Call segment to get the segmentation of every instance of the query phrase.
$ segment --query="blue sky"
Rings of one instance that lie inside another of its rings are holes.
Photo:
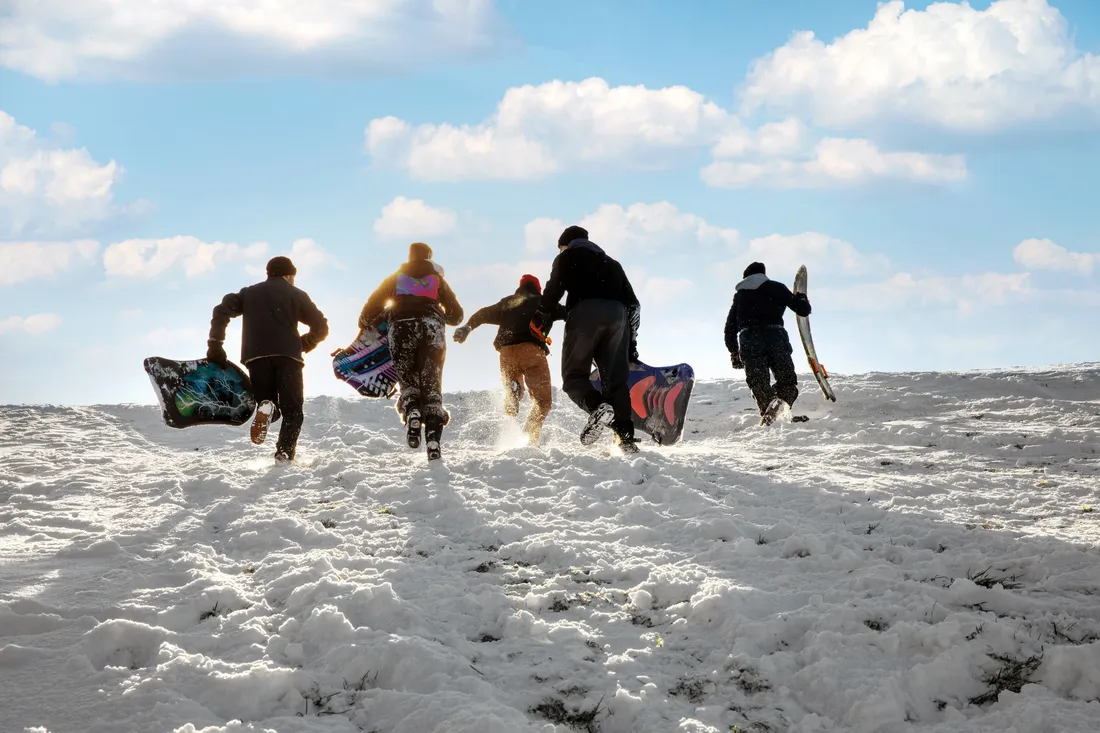
[[[652,365],[689,361],[701,377],[742,377],[729,368],[720,333],[733,289],[746,263],[761,258],[774,277],[790,282],[799,263],[809,266],[815,342],[829,371],[960,369],[1097,360],[1100,295],[1100,5],[1082,0],[954,3],[791,2],[527,2],[500,0],[318,2],[310,16],[293,0],[268,1],[265,14],[237,13],[258,4],[87,0],[75,26],[61,1],[20,5],[0,26],[0,369],[0,403],[152,402],[142,357],[201,357],[211,309],[225,293],[255,281],[268,256],[295,253],[300,282],[328,316],[333,334],[307,361],[309,394],[352,394],[332,377],[327,353],[353,339],[358,308],[375,285],[403,259],[410,240],[431,242],[468,314],[508,293],[527,270],[545,279],[560,227],[580,221],[625,264],[643,298],[641,357]],[[450,390],[496,387],[492,331],[484,330],[450,348],[444,386]]]

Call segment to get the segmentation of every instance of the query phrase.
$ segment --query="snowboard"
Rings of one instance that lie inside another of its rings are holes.
[[[177,361],[161,357],[149,357],[144,360],[144,368],[150,379],[162,409],[162,417],[167,426],[180,429],[202,424],[242,425],[251,418],[256,408],[249,377],[241,368],[230,362],[224,368],[205,359]]]
[[[388,339],[388,322],[384,322],[374,327],[361,330],[356,338],[348,348],[334,357],[332,362],[334,374],[336,378],[347,383],[361,395],[368,397],[391,397],[396,393],[398,382],[396,368],[392,360]]]
[[[811,370],[826,399],[835,402],[836,397],[828,381],[829,376],[824,366],[819,362],[813,342],[808,317],[796,316],[796,321],[803,346],[808,359]],[[792,289],[794,293],[807,293],[807,267],[803,264],[797,271]]]
[[[640,362],[635,362],[630,365],[628,381],[634,426],[650,435],[660,445],[673,445],[681,439],[685,424],[688,404],[694,384],[694,372],[691,366],[683,363],[666,367],[653,367]],[[590,378],[595,388],[600,391],[601,385],[598,370],[594,370]]]

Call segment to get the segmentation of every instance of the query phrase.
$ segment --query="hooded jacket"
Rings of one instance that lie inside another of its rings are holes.
[[[518,287],[515,293],[502,299],[495,304],[482,308],[473,314],[466,325],[472,330],[483,324],[498,325],[498,330],[493,345],[498,351],[504,347],[525,343],[534,343],[542,347],[545,352],[549,353],[549,348],[532,333],[530,325],[540,305],[540,295],[538,287],[533,284],[525,284]],[[554,320],[565,320],[566,312],[562,306],[555,304],[550,312],[552,319],[543,325],[548,327]]]
[[[328,336],[329,328],[326,318],[306,293],[280,277],[270,277],[265,281],[244,288],[238,292],[225,295],[221,303],[213,309],[209,340],[224,342],[227,327],[232,318],[243,315],[241,361],[245,364],[260,358],[282,356],[304,363],[303,352],[311,351]],[[308,333],[299,336],[298,323],[306,323],[310,329]]]
[[[361,311],[358,322],[359,329],[369,328],[384,320],[394,321],[413,318],[430,317],[452,326],[458,326],[463,320],[463,310],[452,290],[444,278],[442,268],[431,260],[418,260],[402,264],[398,270],[384,280],[368,299]]]
[[[546,284],[541,300],[541,311],[551,314],[567,290],[568,294],[565,306],[567,312],[579,302],[590,299],[603,299],[619,301],[629,308],[636,308],[639,302],[620,263],[606,254],[598,245],[586,239],[572,240],[554,260],[550,277]]]
[[[786,308],[790,308],[796,315],[805,317],[811,314],[811,306],[805,294],[795,294],[783,283],[771,280],[765,274],[754,274],[742,280],[735,288],[735,295],[725,323],[724,335],[726,348],[732,353],[740,352],[737,338],[739,332],[745,329],[765,327],[784,328],[783,316]]]

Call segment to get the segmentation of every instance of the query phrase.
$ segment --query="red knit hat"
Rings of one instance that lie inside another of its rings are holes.
[[[519,283],[521,287],[528,284],[533,284],[538,292],[541,293],[541,286],[540,282],[536,276],[529,274],[524,274],[521,278]]]

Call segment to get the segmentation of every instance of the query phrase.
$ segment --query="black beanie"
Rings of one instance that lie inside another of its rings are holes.
[[[578,239],[587,239],[589,235],[588,231],[582,227],[574,225],[566,228],[559,237],[558,242],[558,247],[566,246],[571,242]]]
[[[267,262],[266,271],[268,277],[279,277],[292,276],[296,275],[296,269],[292,262],[288,257],[282,256],[276,256]]]
[[[766,274],[766,269],[764,264],[760,262],[753,262],[744,270],[743,277],[746,278],[755,274]]]
[[[433,256],[433,252],[430,246],[422,242],[415,242],[409,245],[408,261],[411,262],[430,260]]]

